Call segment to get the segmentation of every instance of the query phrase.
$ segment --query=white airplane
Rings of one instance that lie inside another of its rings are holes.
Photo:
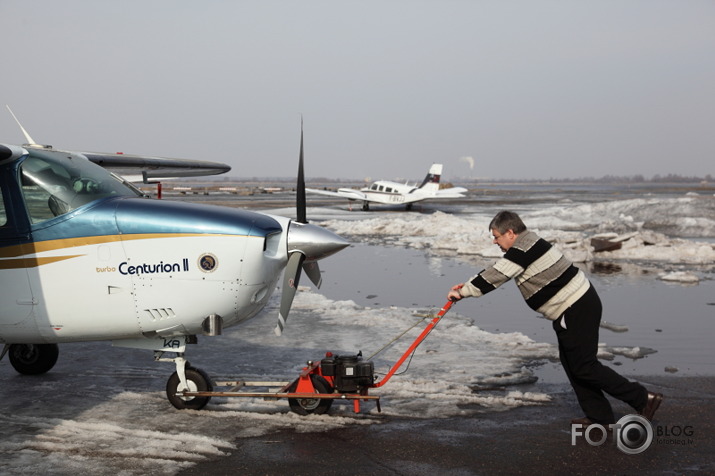
[[[454,187],[443,189],[439,189],[439,183],[443,168],[443,164],[433,164],[421,185],[411,185],[382,180],[374,182],[371,186],[358,190],[350,188],[339,188],[336,192],[325,190],[308,188],[307,191],[312,193],[336,197],[345,198],[351,201],[363,201],[362,210],[369,211],[369,202],[384,204],[404,204],[407,210],[411,210],[413,203],[430,199],[447,199],[464,197],[468,189],[461,187]]]
[[[59,343],[105,340],[114,345],[155,351],[155,360],[174,362],[176,369],[167,383],[167,397],[176,408],[201,409],[211,397],[182,397],[177,392],[212,390],[212,384],[206,373],[189,365],[185,357],[187,345],[196,343],[198,335],[220,335],[223,329],[245,321],[262,311],[275,289],[281,272],[285,269],[277,333],[283,330],[302,269],[318,287],[321,280],[317,261],[349,245],[347,241],[329,231],[306,222],[303,174],[303,134],[301,129],[298,181],[297,220],[226,207],[149,199],[129,183],[98,165],[125,167],[133,164],[146,175],[164,175],[158,168],[165,159],[137,156],[122,156],[64,151],[38,145],[25,133],[29,143],[21,146],[0,143],[0,343],[4,344],[0,360],[7,354],[13,367],[22,374],[39,374],[49,371],[57,361]],[[222,163],[168,160],[168,166],[186,174],[222,173],[230,169]]]

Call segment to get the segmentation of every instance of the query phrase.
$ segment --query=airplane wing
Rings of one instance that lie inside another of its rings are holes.
[[[464,197],[464,193],[468,191],[465,187],[452,187],[450,188],[442,189],[435,192],[435,198],[460,198]]]
[[[27,141],[22,147],[53,154],[57,152],[62,153],[76,154],[82,156],[131,182],[142,182],[147,183],[151,180],[165,179],[169,178],[202,176],[223,174],[231,170],[230,166],[217,162],[183,159],[177,159],[116,153],[104,153],[65,151],[55,149],[51,146],[37,144],[22,125],[8,105],[6,107],[20,128]]]
[[[365,200],[367,199],[366,195],[358,190],[346,188],[341,188],[336,191],[331,191],[318,189],[314,189],[306,188],[306,192],[347,199],[350,200]]]
[[[223,174],[231,170],[231,167],[223,163],[198,160],[180,159],[124,154],[79,152],[91,161],[121,176],[130,181],[142,181],[146,183],[150,180],[156,180],[170,178],[203,176]]]

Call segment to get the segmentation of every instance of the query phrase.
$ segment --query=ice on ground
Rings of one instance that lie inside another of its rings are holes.
[[[637,359],[645,357],[647,355],[657,352],[655,349],[644,347],[610,347],[603,344],[599,344],[598,358],[605,360],[613,360],[615,355],[620,355],[632,359]]]
[[[689,284],[696,284],[701,280],[698,276],[690,272],[673,272],[660,275],[658,279],[665,281],[682,283]]]
[[[600,327],[603,328],[610,330],[613,332],[619,333],[626,332],[629,330],[627,326],[617,324],[606,321],[601,321]]]
[[[710,238],[715,237],[715,221],[712,217],[713,205],[692,197],[673,199],[637,199],[568,206],[563,204],[521,214],[527,226],[560,248],[569,259],[575,262],[634,260],[657,263],[682,263],[711,266],[715,261],[715,247],[712,243],[683,238],[683,236]],[[486,258],[498,258],[503,254],[493,243],[488,225],[492,217],[480,214],[458,215],[436,212],[432,214],[409,214],[382,216],[359,220],[345,219],[331,219],[322,224],[341,235],[373,244],[384,244],[430,250],[434,252],[459,256],[480,256]],[[614,251],[595,253],[589,242],[593,237],[607,237],[622,243],[622,248]]]

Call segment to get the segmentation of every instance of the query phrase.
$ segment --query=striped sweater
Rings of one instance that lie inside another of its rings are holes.
[[[531,231],[526,231],[518,235],[512,246],[499,261],[470,279],[459,291],[463,297],[479,297],[495,289],[513,278],[528,306],[551,320],[558,319],[564,311],[584,295],[589,288],[590,284],[584,273],[565,258],[560,251]]]

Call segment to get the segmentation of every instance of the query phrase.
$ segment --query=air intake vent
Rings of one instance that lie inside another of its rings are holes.
[[[168,308],[159,308],[157,309],[145,309],[144,311],[151,320],[152,321],[162,321],[174,318],[176,315],[173,310],[174,309]]]

